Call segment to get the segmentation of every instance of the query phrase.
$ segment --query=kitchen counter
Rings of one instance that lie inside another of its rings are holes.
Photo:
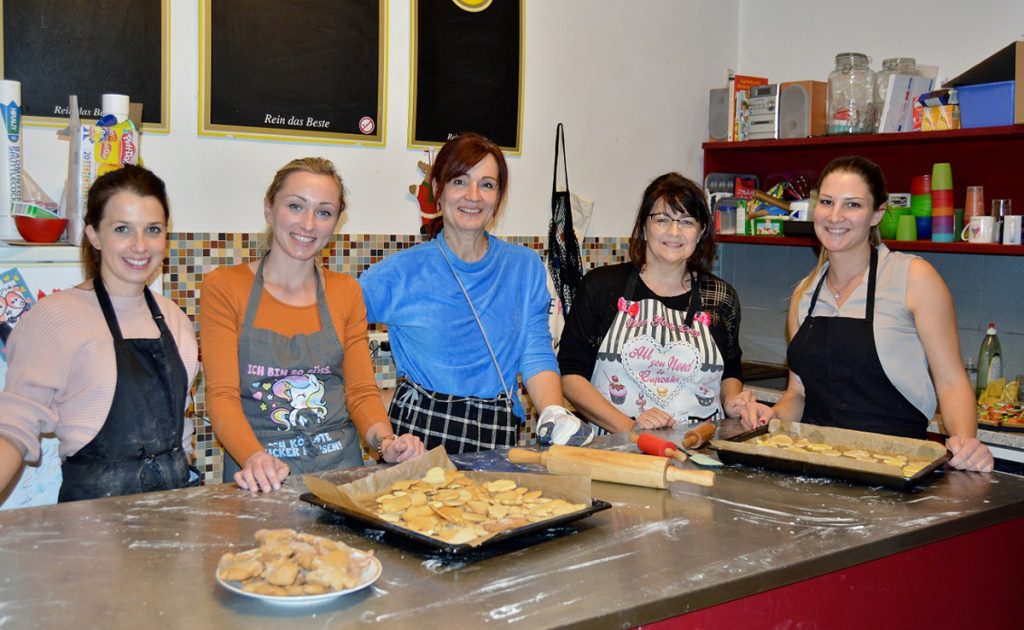
[[[369,531],[369,539],[340,525],[341,519],[299,500],[304,485],[293,477],[280,492],[255,496],[224,485],[0,512],[0,627],[158,627],[334,628],[373,624],[383,627],[478,627],[488,624],[532,628],[580,626],[629,627],[690,613],[708,614],[786,585],[806,584],[858,565],[968,538],[971,534],[1011,527],[1018,535],[1024,527],[1024,478],[996,473],[939,472],[921,489],[910,493],[738,467],[721,468],[714,488],[675,484],[664,490],[594,482],[593,496],[611,503],[612,508],[522,543],[456,560],[416,547],[387,545],[379,531]],[[376,552],[384,573],[372,587],[314,606],[279,606],[236,596],[217,585],[213,571],[222,552],[253,547],[256,529],[286,527],[330,537]],[[1012,536],[1007,547],[959,558],[956,551],[942,551],[943,565],[957,569],[945,575],[921,575],[918,594],[935,599],[936,583],[956,584],[991,555],[1008,564],[1021,556],[1022,535]],[[509,467],[501,451],[458,458],[460,463],[493,470]],[[634,451],[624,435],[598,437],[596,447]],[[341,484],[374,470],[367,468],[331,472],[328,477]],[[845,583],[841,600],[854,601],[852,583]],[[894,568],[894,589],[908,578]]]

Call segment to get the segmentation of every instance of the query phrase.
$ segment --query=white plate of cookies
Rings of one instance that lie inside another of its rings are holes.
[[[300,533],[290,529],[257,530],[255,537],[261,546],[238,553],[225,553],[217,564],[216,579],[226,589],[243,596],[274,604],[293,605],[306,605],[320,603],[366,588],[378,579],[382,571],[381,564],[371,551],[363,551],[323,537]]]

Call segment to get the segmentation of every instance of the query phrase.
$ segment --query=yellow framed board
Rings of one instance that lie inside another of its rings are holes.
[[[509,153],[518,154],[521,150],[523,105],[525,8],[522,0],[412,0],[409,148],[426,148],[439,146],[455,134],[469,130],[487,136]]]
[[[68,118],[69,95],[77,95],[82,119],[98,119],[103,93],[127,94],[131,101],[143,105],[143,129],[148,132],[167,132],[169,128],[169,22],[170,0],[90,0],[86,2],[69,2],[65,0],[0,0],[2,25],[0,29],[0,72],[4,78],[22,82],[22,119],[27,126],[66,127]]]
[[[383,145],[385,136],[387,41],[387,0],[200,0],[200,90],[199,135],[310,142]]]

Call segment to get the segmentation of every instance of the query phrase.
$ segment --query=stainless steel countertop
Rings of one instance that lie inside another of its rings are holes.
[[[340,526],[341,520],[298,499],[304,488],[295,478],[276,494],[253,496],[225,485],[0,512],[0,627],[163,627],[334,628],[370,623],[383,627],[478,627],[489,623],[536,628],[582,625],[635,626],[770,589],[1024,515],[1024,478],[1001,474],[942,472],[918,492],[908,493],[736,467],[722,469],[712,489],[675,483],[666,491],[595,482],[593,496],[613,503],[613,508],[530,541],[536,543],[454,560],[417,548],[392,546]],[[372,587],[311,607],[277,606],[237,596],[218,586],[213,573],[222,552],[252,547],[256,529],[282,527],[332,537],[357,547],[373,549],[383,565],[383,574]],[[479,468],[495,469],[508,465],[498,452],[465,459]],[[622,434],[597,439],[602,449],[633,450]],[[340,483],[370,472],[373,468],[333,472],[330,477]]]

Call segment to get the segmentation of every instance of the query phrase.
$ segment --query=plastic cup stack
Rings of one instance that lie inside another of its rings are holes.
[[[954,242],[954,206],[951,167],[950,163],[934,163],[931,178],[931,211],[932,215],[931,238],[932,242]]]
[[[932,231],[932,187],[930,174],[912,177],[911,186],[911,214],[916,220],[916,240],[930,240]]]

